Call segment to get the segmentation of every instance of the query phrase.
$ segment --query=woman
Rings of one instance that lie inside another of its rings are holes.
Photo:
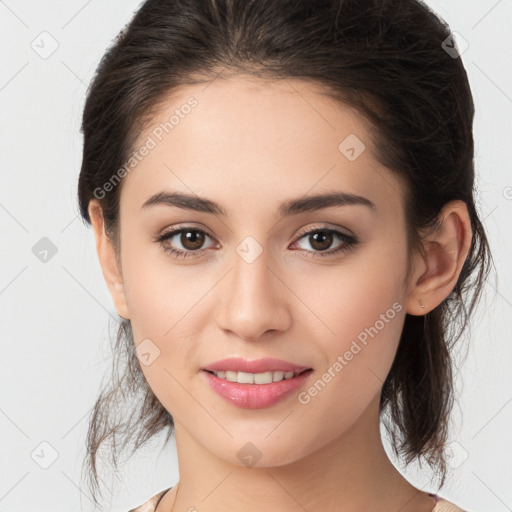
[[[394,467],[383,448],[379,427],[381,419],[393,441],[393,448],[407,463],[425,459],[443,485],[447,471],[448,417],[453,404],[451,350],[475,308],[492,259],[473,195],[473,103],[467,76],[448,27],[418,0],[325,1],[217,0],[147,0],[107,52],[89,89],[83,117],[84,151],[78,191],[82,217],[93,226],[101,268],[121,321],[115,347],[114,380],[101,392],[90,420],[87,463],[96,500],[98,451],[105,440],[112,441],[112,460],[132,442],[134,452],[161,430],[176,436],[180,481],[155,495],[135,511],[304,510],[355,510],[425,512],[463,509],[436,494],[414,488]],[[128,404],[134,411],[115,416],[120,404]]]

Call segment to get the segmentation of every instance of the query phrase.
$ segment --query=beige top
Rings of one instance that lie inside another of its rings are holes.
[[[173,487],[171,487],[161,491],[148,500],[144,503],[138,507],[130,510],[127,512],[155,512],[156,508],[158,504],[162,499],[165,493]],[[438,500],[432,512],[466,512],[454,504],[436,495],[430,495]]]
[[[439,500],[434,508],[432,512],[465,512],[465,511],[454,504],[442,498],[439,498]]]

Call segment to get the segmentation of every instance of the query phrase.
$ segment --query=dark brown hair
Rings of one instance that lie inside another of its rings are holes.
[[[322,86],[325,94],[356,109],[370,122],[377,160],[402,177],[407,189],[405,200],[409,258],[414,250],[422,251],[421,234],[437,227],[436,221],[444,204],[458,198],[467,204],[473,235],[471,248],[454,289],[440,305],[424,316],[407,315],[396,356],[382,389],[381,413],[395,453],[404,457],[407,465],[414,459],[425,459],[444,484],[447,470],[445,448],[448,437],[448,418],[453,405],[453,377],[451,349],[466,327],[479,298],[492,261],[488,242],[475,206],[474,187],[473,99],[461,57],[444,51],[451,35],[448,25],[419,0],[147,0],[104,55],[88,91],[83,116],[83,160],[77,189],[82,219],[90,224],[87,208],[96,191],[124,165],[138,136],[161,102],[180,86],[210,81],[218,77],[241,74],[272,80],[298,78]],[[156,434],[167,430],[167,441],[173,433],[173,418],[156,398],[144,378],[135,350],[130,321],[121,321],[114,345],[113,380],[102,390],[91,415],[87,440],[87,467],[94,499],[98,488],[97,464],[100,445],[109,440],[111,458],[117,470],[117,454],[132,442],[134,452]],[[100,198],[107,232],[119,252],[118,223],[122,182]],[[115,415],[125,405],[132,412]]]

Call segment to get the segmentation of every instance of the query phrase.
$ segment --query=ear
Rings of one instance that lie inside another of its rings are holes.
[[[472,238],[471,224],[466,205],[462,200],[455,200],[446,204],[438,218],[440,227],[423,239],[424,255],[416,254],[413,261],[414,271],[409,282],[409,288],[406,301],[406,312],[412,315],[424,315],[440,304],[451,292],[455,286],[470,249]]]
[[[91,199],[88,206],[88,211],[94,231],[97,252],[105,281],[112,297],[116,310],[121,317],[127,320],[129,319],[129,313],[127,305],[120,262],[118,262],[113,244],[107,236],[105,232],[103,213],[101,205],[97,199]]]

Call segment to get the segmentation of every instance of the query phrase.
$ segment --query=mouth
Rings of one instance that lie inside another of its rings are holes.
[[[242,384],[270,384],[274,382],[278,382],[284,380],[290,380],[308,372],[313,372],[312,368],[308,368],[300,371],[289,371],[285,372],[281,371],[254,373],[238,371],[224,371],[202,370],[213,375],[220,379],[227,380],[227,381]]]
[[[314,369],[309,368],[292,371],[272,371],[257,373],[253,373],[228,370],[212,370],[202,369],[201,373],[212,390],[225,400],[236,407],[248,409],[259,409],[271,407],[306,385]]]

